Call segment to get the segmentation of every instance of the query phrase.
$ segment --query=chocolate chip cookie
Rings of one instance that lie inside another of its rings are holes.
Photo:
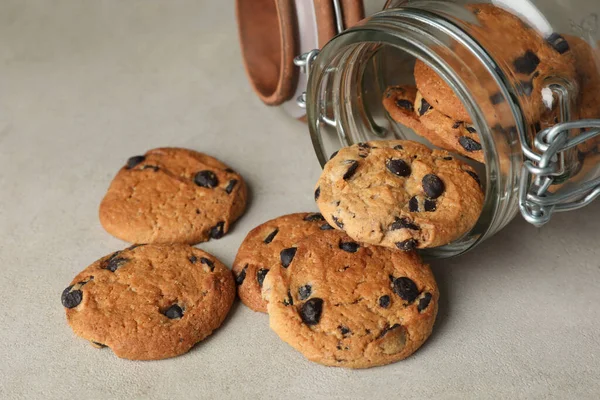
[[[123,240],[133,243],[174,243],[179,242],[194,244],[212,239],[219,239],[230,229],[230,225],[241,216],[245,209],[247,198],[247,187],[241,176],[219,161],[207,155],[190,150],[178,148],[159,148],[148,151],[144,156],[131,157],[113,180],[100,206],[99,216],[103,227],[111,234]]]
[[[341,149],[325,166],[316,188],[316,200],[321,213],[330,225],[345,232],[356,241],[408,251],[417,248],[435,247],[447,244],[463,236],[474,226],[482,210],[484,197],[479,178],[474,170],[445,151],[432,151],[422,144],[409,141],[373,141]]]
[[[399,252],[381,247],[359,244],[341,232],[332,230],[310,236],[299,243],[295,255],[287,267],[277,263],[265,278],[263,294],[267,300],[270,326],[280,337],[310,360],[326,365],[354,368],[365,368],[387,364],[406,358],[416,351],[430,336],[437,312],[439,295],[436,283],[429,267],[423,264],[415,252]]]
[[[239,249],[233,265],[233,270],[238,288],[238,294],[243,303],[254,311],[267,312],[266,303],[261,295],[263,282],[272,265],[279,263],[287,264],[295,251],[297,242],[306,237],[317,232],[333,229],[319,213],[296,213],[275,218],[260,225],[249,232]]]
[[[66,312],[67,321],[77,335],[89,341],[97,347],[109,347],[118,357],[136,360],[151,360],[172,357],[185,353],[219,327],[227,315],[235,296],[235,287],[232,273],[215,257],[203,251],[184,244],[156,244],[150,245],[134,246],[102,258],[79,273],[62,293],[61,300]]]

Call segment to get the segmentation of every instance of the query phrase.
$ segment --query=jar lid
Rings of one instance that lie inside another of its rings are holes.
[[[294,58],[301,54],[323,46],[337,34],[364,18],[364,9],[362,0],[236,0],[236,8],[239,37],[243,60],[248,78],[258,97],[267,105],[276,106],[292,101],[305,89],[306,81],[300,82],[299,69],[294,64]],[[289,112],[296,117],[301,117],[305,112],[294,104],[299,109]]]

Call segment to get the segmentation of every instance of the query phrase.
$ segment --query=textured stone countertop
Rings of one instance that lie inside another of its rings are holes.
[[[518,219],[474,251],[460,258],[433,263],[442,294],[439,315],[432,337],[413,357],[393,365],[358,371],[322,367],[309,362],[270,332],[267,316],[253,312],[237,302],[223,327],[183,357],[154,362],[134,362],[116,358],[109,349],[99,351],[74,335],[66,322],[59,296],[75,274],[101,256],[126,246],[103,231],[97,218],[98,205],[114,173],[128,157],[157,146],[180,146],[200,150],[222,159],[244,175],[252,190],[252,203],[233,231],[222,239],[199,245],[230,265],[245,234],[258,223],[285,213],[315,209],[311,191],[320,171],[305,125],[291,120],[279,110],[265,107],[253,96],[242,70],[232,1],[154,0],[1,0],[0,11],[0,399],[89,399],[93,398],[236,399],[374,399],[555,398],[597,399],[600,395],[600,201],[582,210],[556,216],[549,225],[539,230]]]

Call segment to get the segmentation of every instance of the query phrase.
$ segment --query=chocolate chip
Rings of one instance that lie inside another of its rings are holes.
[[[231,193],[238,182],[238,180],[234,179],[232,180],[230,180],[226,188],[225,189],[226,193],[231,194]]]
[[[467,136],[462,136],[458,138],[460,144],[466,151],[471,152],[478,151],[482,149],[482,145],[473,139]]]
[[[397,248],[403,251],[411,251],[415,249],[418,243],[415,239],[409,239],[401,242],[397,242],[396,245]]]
[[[400,108],[413,112],[414,110],[414,106],[412,102],[408,100],[404,99],[397,99],[395,103],[398,108]]]
[[[452,129],[458,129],[462,123],[461,121],[457,121],[456,123],[455,121],[452,127]]]
[[[193,255],[188,258],[191,263],[194,264],[197,262],[197,257],[194,255]]]
[[[82,290],[72,290],[73,284],[64,290],[61,295],[61,301],[63,306],[70,309],[76,307],[81,303],[83,296]]]
[[[340,242],[339,244],[339,248],[344,251],[351,253],[353,253],[357,252],[360,247],[361,246],[357,243],[353,242]]]
[[[261,287],[262,288],[264,280],[266,276],[269,271],[268,269],[259,269],[256,274],[256,278],[259,285],[259,287]]]
[[[533,89],[534,89],[532,81],[520,81],[520,83],[518,87],[517,88],[518,94],[522,95],[529,96],[533,93]]]
[[[429,305],[432,298],[432,296],[429,292],[425,293],[423,297],[419,300],[418,307],[417,307],[419,312],[421,312],[425,310],[428,306]]]
[[[209,233],[209,237],[215,239],[219,239],[223,237],[224,233],[224,222],[223,221],[219,222],[215,225],[215,226],[210,229]]]
[[[343,180],[347,180],[351,179],[354,174],[355,174],[357,169],[359,165],[358,161],[354,160],[351,160],[350,166],[346,172],[343,176]]]
[[[411,168],[408,163],[401,159],[390,159],[386,161],[386,168],[392,173],[398,176],[402,177],[406,177],[410,176],[411,172]]]
[[[530,50],[527,50],[524,55],[514,60],[513,64],[517,73],[528,75],[534,73],[540,63],[540,60],[536,54]]]
[[[388,332],[401,327],[401,325],[399,324],[395,324],[390,327],[389,325],[386,325],[378,337],[379,338],[381,338],[385,336]]]
[[[398,278],[394,278],[392,281],[392,288],[395,293],[401,298],[409,302],[412,302],[418,297],[419,293],[418,289],[415,283],[410,278],[406,277],[402,277]],[[390,277],[391,279],[394,277]]]
[[[559,54],[563,54],[570,50],[570,48],[569,44],[565,39],[565,38],[557,33],[552,33],[546,40]]]
[[[404,149],[402,145],[397,145],[392,148],[395,150],[402,150]]]
[[[429,199],[425,199],[424,202],[424,208],[425,212],[432,212],[436,211],[437,207],[437,202],[434,200]]]
[[[314,193],[314,198],[316,202],[319,199],[320,195],[320,186],[318,187],[317,188]]]
[[[114,257],[114,254],[106,263],[104,267],[102,268],[106,269],[110,270],[108,271],[114,272],[119,268],[126,264],[129,260],[128,258],[120,257]]]
[[[453,160],[453,157],[447,156],[448,157],[444,157],[443,160],[449,161]]]
[[[320,226],[320,230],[333,230],[334,228],[330,225],[327,223],[324,224]]]
[[[287,294],[287,298],[283,300],[283,304],[286,306],[290,306],[294,304],[293,299],[289,290],[288,290]]]
[[[419,202],[417,197],[415,196],[413,196],[409,201],[409,211],[412,212],[419,212]]]
[[[217,178],[215,174],[211,171],[207,170],[204,170],[197,173],[194,178],[194,181],[198,186],[206,188],[212,188],[217,187],[219,183]]]
[[[300,311],[300,315],[303,322],[307,325],[315,325],[319,323],[321,317],[323,305],[323,300],[319,298],[311,298],[302,305]]]
[[[163,313],[167,318],[172,319],[178,319],[182,318],[184,313],[182,309],[179,305],[175,304],[170,307]]]
[[[300,287],[299,286],[298,292],[298,296],[299,300],[303,300],[302,301],[307,299],[311,296],[312,292],[312,286],[308,284]]]
[[[465,125],[466,130],[470,133],[473,134],[477,133],[476,129],[473,126],[469,125]]]
[[[334,158],[339,152],[340,151],[334,151],[336,152],[332,153],[329,159],[330,160]]]
[[[384,295],[379,298],[379,306],[386,309],[390,306],[391,302],[390,296],[386,295]]]
[[[203,257],[201,257],[200,262],[205,265],[209,267],[210,271],[213,272],[215,267],[213,261],[207,258]]]
[[[145,156],[134,156],[130,158],[129,158],[126,163],[126,167],[127,169],[131,169],[138,165],[139,164],[145,161]]]
[[[425,99],[426,98],[422,98],[421,104],[419,110],[419,115],[422,116],[428,111],[433,108]]]
[[[405,218],[400,218],[396,217],[395,222],[391,224],[390,229],[391,230],[409,229],[412,230],[419,230],[421,229],[410,220],[411,219]]]
[[[499,92],[495,94],[491,96],[490,95],[490,100],[493,105],[497,105],[500,104],[505,101],[504,97],[501,92]]]
[[[336,225],[341,229],[345,228],[344,227],[343,221],[342,223],[337,217],[333,216],[331,216],[331,217]]]
[[[439,197],[443,194],[445,190],[445,186],[443,181],[436,175],[432,174],[428,174],[423,177],[422,182],[422,186],[424,191],[428,197],[434,199]]]
[[[351,330],[347,327],[343,325],[339,325],[338,328],[343,336],[345,336],[351,333]]]
[[[239,274],[235,277],[235,281],[236,285],[240,285],[244,282],[246,275],[246,273],[248,266],[246,265]]]
[[[321,213],[315,213],[314,214],[310,214],[304,217],[304,221],[310,221],[308,222],[319,221],[323,221],[325,220]]]
[[[297,249],[298,248],[292,247],[291,248],[287,248],[282,250],[280,253],[280,258],[282,266],[285,268],[289,267],[295,256]]]
[[[468,170],[464,170],[472,177],[473,177],[478,184],[480,186],[481,186],[481,182],[479,176],[475,172]]]
[[[270,244],[278,233],[279,231],[277,228],[269,234],[264,240],[265,245],[266,244]]]

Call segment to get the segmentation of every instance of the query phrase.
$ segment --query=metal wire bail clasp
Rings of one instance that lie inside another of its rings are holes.
[[[309,77],[310,71],[312,64],[318,55],[320,50],[314,49],[306,53],[300,55],[294,58],[294,64],[299,67],[302,73]],[[297,99],[296,101],[299,107],[306,108],[306,91],[304,91]]]
[[[600,119],[592,119],[559,123],[537,133],[534,143],[537,152],[533,150],[522,137],[521,144],[526,158],[522,168],[519,192],[519,207],[524,218],[529,222],[539,227],[548,222],[554,212],[568,211],[580,208],[590,203],[596,198],[600,196],[600,176],[596,178],[573,187],[564,188],[556,193],[551,193],[549,189],[557,179],[565,174],[565,152],[588,140],[600,135]],[[550,85],[550,89],[558,97],[561,114],[561,118],[565,121],[569,120],[570,113],[567,90],[559,85]],[[583,130],[580,134],[570,137],[572,130]]]

